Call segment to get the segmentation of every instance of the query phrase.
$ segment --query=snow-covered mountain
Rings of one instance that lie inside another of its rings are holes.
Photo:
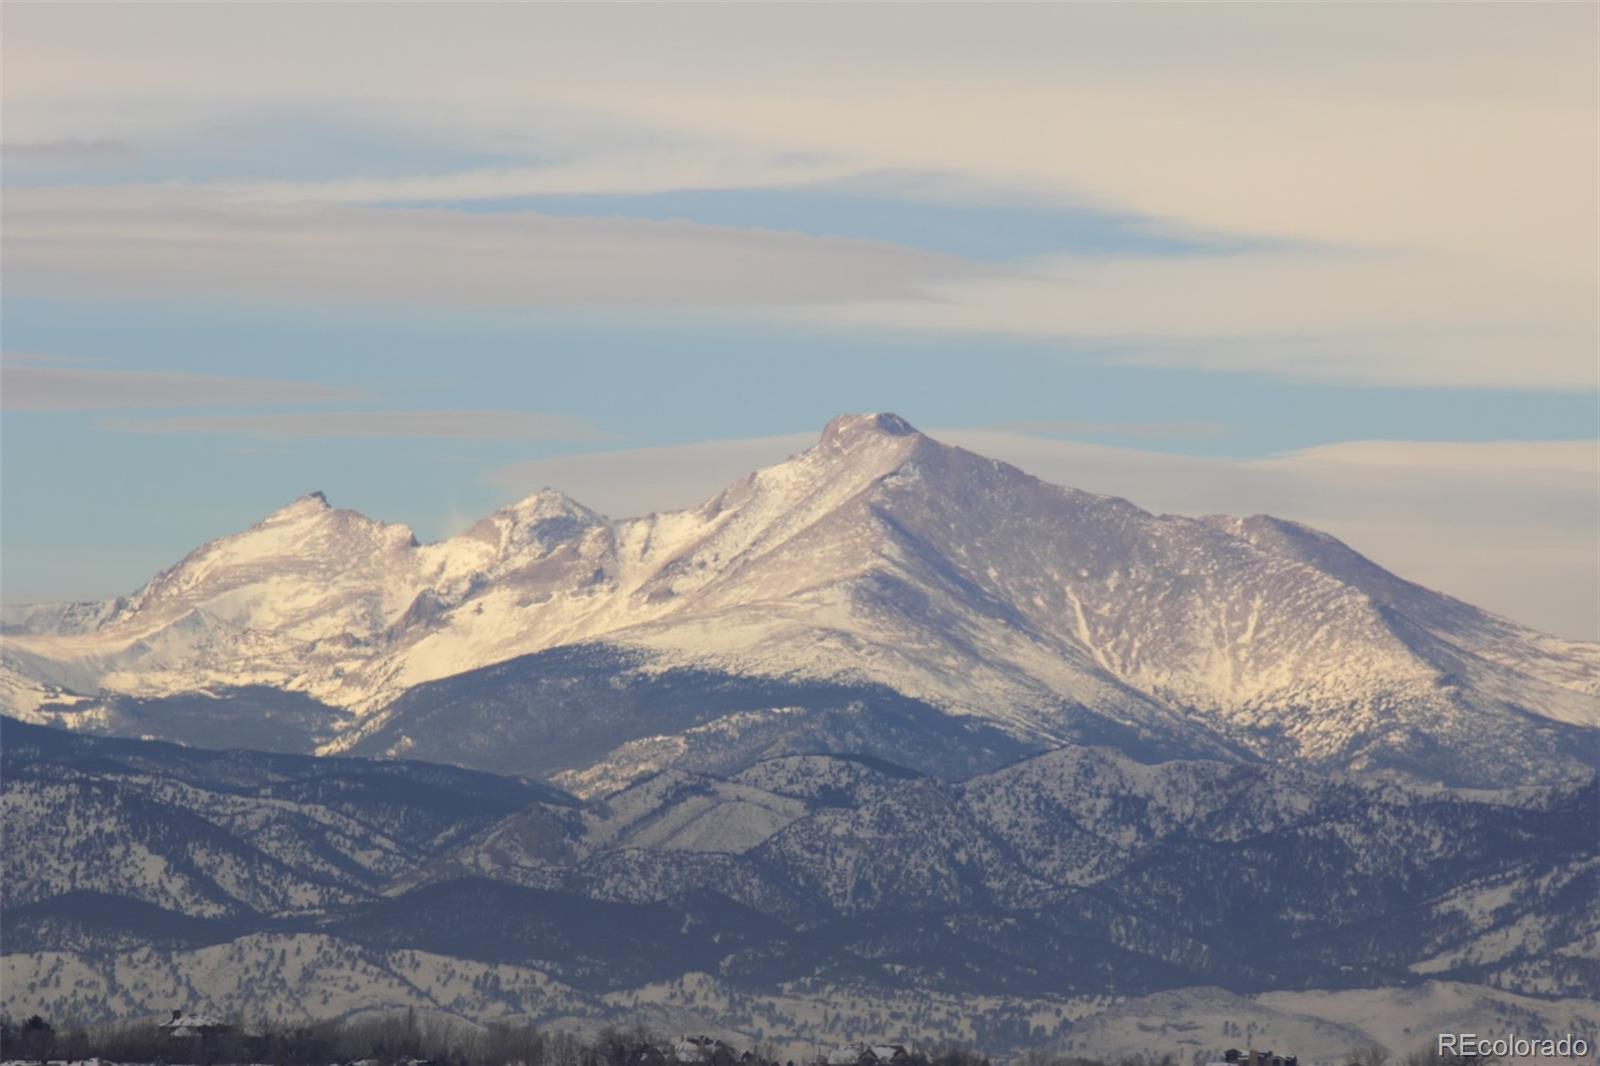
[[[594,792],[663,766],[712,761],[728,772],[775,753],[822,749],[892,755],[867,692],[890,693],[959,733],[920,769],[976,744],[1003,759],[1072,740],[1155,745],[1179,754],[1289,757],[1320,766],[1394,769],[1457,783],[1553,779],[1600,764],[1600,646],[1548,637],[1393,576],[1329,536],[1270,516],[1190,518],[1151,514],[1126,501],[1046,484],[1013,467],[937,442],[892,414],[835,418],[812,449],[741,479],[696,509],[611,521],[549,489],[492,515],[457,537],[421,546],[406,527],[376,522],[309,494],[242,533],[206,544],[125,600],[7,610],[0,695],[8,712],[30,720],[164,736],[165,699],[203,694],[294,692],[301,700],[295,744],[321,750],[401,753],[520,770],[501,732],[543,715],[555,689],[643,686],[683,683],[768,688],[721,709],[610,723],[557,765],[529,756],[528,769]],[[569,736],[605,701],[600,696],[561,720]],[[856,748],[817,740],[853,728],[868,734]],[[570,664],[580,654],[604,676],[575,679]],[[832,686],[824,708],[794,686]],[[486,754],[459,739],[477,730]]]

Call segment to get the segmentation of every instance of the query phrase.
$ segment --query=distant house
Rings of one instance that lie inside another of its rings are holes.
[[[674,1063],[690,1066],[735,1066],[736,1055],[733,1048],[722,1041],[705,1036],[684,1036],[674,1047],[672,1057]]]
[[[225,1021],[203,1013],[189,1013],[173,1008],[170,1018],[157,1026],[170,1038],[179,1039],[213,1036],[230,1031],[232,1027]]]
[[[903,1045],[870,1045],[859,1042],[840,1046],[828,1054],[825,1061],[827,1066],[906,1066],[912,1061],[913,1055]]]

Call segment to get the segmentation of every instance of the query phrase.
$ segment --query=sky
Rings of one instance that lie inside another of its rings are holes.
[[[1600,639],[1600,370],[1597,366],[1597,29],[1594,5],[136,5],[4,4],[0,214],[0,595],[8,604],[128,593],[201,541],[237,530],[308,490],[434,539],[547,484],[616,517],[695,503],[740,473],[802,448],[834,414],[893,410],[928,432],[1049,478],[1174,513],[1273,513],[1314,523],[1407,577],[1552,633]]]

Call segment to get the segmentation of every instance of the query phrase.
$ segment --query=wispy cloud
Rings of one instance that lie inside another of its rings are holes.
[[[553,195],[621,195],[689,190],[725,190],[792,187],[862,176],[860,164],[843,159],[775,157],[772,153],[709,148],[694,150],[672,147],[643,152],[608,152],[585,158],[548,163],[380,178],[363,177],[312,182],[236,182],[219,185],[216,191],[234,201],[250,203],[315,203],[388,204],[418,202],[490,200]]]
[[[190,190],[146,189],[17,189],[6,195],[5,206],[7,287],[20,290],[194,299],[200,297],[311,301],[425,302],[459,306],[569,306],[602,305],[733,307],[830,303],[848,300],[913,296],[931,282],[994,273],[957,257],[878,242],[666,221],[550,217],[527,213],[488,216],[443,210],[248,205]]]
[[[1070,338],[1115,348],[1117,361],[1147,365],[1254,371],[1330,381],[1401,385],[1581,389],[1597,387],[1596,316],[1592,278],[1524,271],[1484,258],[1442,252],[1288,248],[1209,256],[1159,257],[1053,257],[1032,262],[1007,276],[973,277],[936,283],[914,300],[863,301],[814,312],[837,324],[903,330]]]
[[[146,371],[133,371],[58,365],[45,357],[8,354],[0,364],[0,408],[15,411],[55,411],[184,407],[222,405],[238,406],[322,402],[350,397],[350,390],[313,382]]]
[[[124,141],[109,139],[61,139],[53,140],[18,142],[6,142],[0,145],[0,157],[9,162],[36,162],[110,163],[135,159],[141,154],[136,147]]]
[[[127,432],[158,435],[189,434],[239,435],[269,438],[348,438],[369,437],[575,441],[598,441],[606,436],[586,420],[558,414],[497,410],[415,410],[395,411],[298,412],[263,414],[232,414],[108,419],[107,428]]]
[[[1105,436],[1165,438],[1196,438],[1220,436],[1228,432],[1228,426],[1213,422],[1111,422],[1064,420],[1030,420],[1004,423],[994,427],[1001,431],[1050,437]]]
[[[413,174],[288,183],[261,176],[174,193],[181,203],[102,208],[91,189],[47,217],[30,210],[6,219],[13,282],[122,294],[489,303],[798,306],[829,325],[1107,340],[1142,363],[1392,385],[1587,389],[1595,383],[1595,9],[1581,5],[1412,7],[1216,5],[1192,10],[1034,6],[1003,17],[963,7],[637,11],[624,34],[604,10],[503,5],[474,11],[471,32],[440,33],[451,12],[416,4],[377,26],[361,9],[262,6],[164,16],[36,5],[8,19],[7,126],[32,143],[129,139],[274,108],[341,106],[421,131],[456,125],[464,142],[517,146],[507,167],[446,165]],[[946,194],[1095,209],[1275,253],[1040,262],[1000,275],[904,247],[811,243],[717,227],[649,229],[604,219],[551,221],[502,216],[481,226],[458,214],[360,214],[358,205],[557,194],[619,195],[683,189],[777,188],[884,173],[940,175]],[[429,105],[383,75],[397,61],[429,70]]]

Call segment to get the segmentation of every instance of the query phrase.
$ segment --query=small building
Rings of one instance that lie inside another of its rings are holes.
[[[736,1055],[732,1047],[724,1042],[707,1036],[685,1036],[673,1047],[672,1062],[686,1066],[735,1066]]]
[[[222,1020],[203,1013],[187,1013],[178,1009],[173,1009],[170,1018],[157,1026],[170,1038],[181,1039],[216,1036],[230,1031],[232,1026]]]
[[[909,1061],[910,1056],[904,1047],[899,1045],[870,1045],[860,1042],[840,1046],[828,1054],[825,1061],[827,1066],[888,1066],[892,1063],[896,1066],[902,1066]]]

